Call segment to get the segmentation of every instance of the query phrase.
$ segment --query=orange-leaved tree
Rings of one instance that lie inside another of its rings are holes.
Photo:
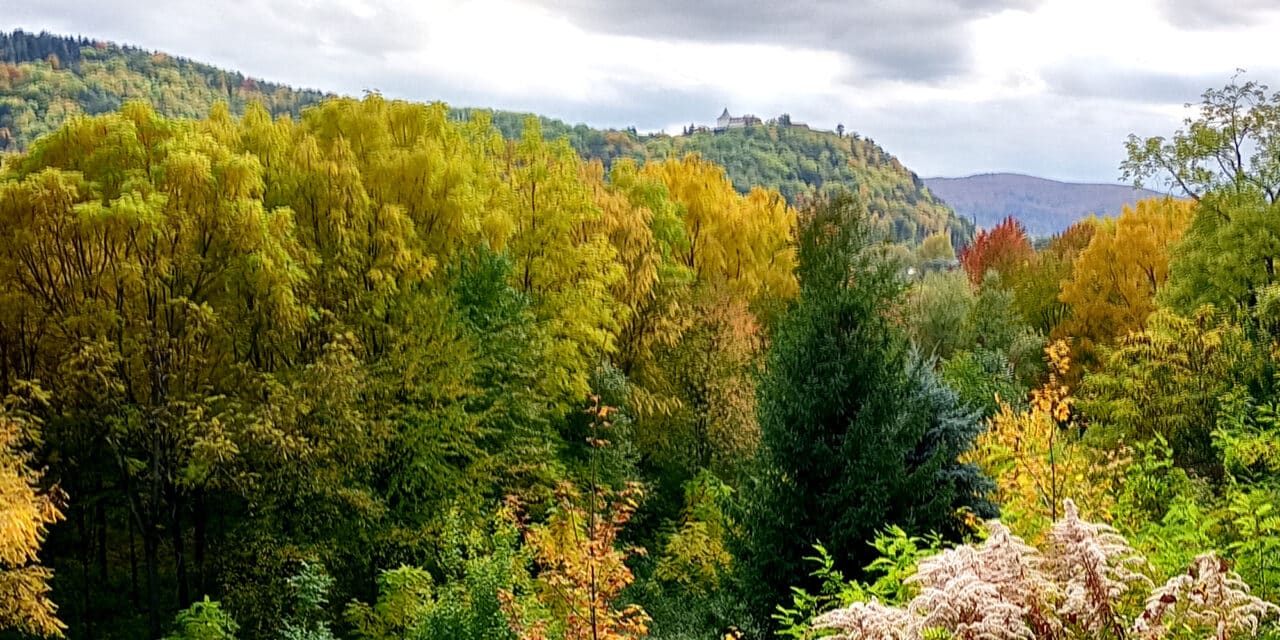
[[[633,554],[645,554],[644,548],[619,546],[618,536],[638,507],[642,492],[638,483],[628,483],[619,490],[596,484],[595,459],[594,455],[588,489],[585,493],[569,482],[562,483],[557,491],[555,506],[546,522],[524,527],[524,541],[539,569],[535,582],[536,602],[522,601],[503,593],[504,605],[513,629],[522,640],[546,640],[550,638],[569,640],[628,640],[645,637],[648,632],[649,616],[640,605],[619,603],[622,591],[635,580],[626,560]],[[609,417],[615,408],[600,405],[599,398],[594,396],[592,434],[587,441],[596,449],[610,445],[601,432],[610,426]]]

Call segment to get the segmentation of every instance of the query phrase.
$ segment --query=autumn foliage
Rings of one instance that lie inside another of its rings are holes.
[[[570,640],[813,637],[807,621],[835,606],[817,625],[841,638],[1227,638],[1270,630],[1276,608],[1259,600],[1280,594],[1280,372],[1279,197],[1271,193],[1280,134],[1254,139],[1258,159],[1221,175],[1203,172],[1243,138],[1234,122],[1280,132],[1280,97],[1261,99],[1254,88],[1208,93],[1209,115],[1170,148],[1158,139],[1132,151],[1143,173],[1178,170],[1199,202],[1153,201],[1075,225],[1037,250],[1013,218],[977,236],[953,264],[967,228],[911,214],[947,209],[931,199],[897,207],[914,193],[866,169],[893,161],[857,137],[837,138],[816,174],[786,158],[767,167],[790,183],[857,171],[858,196],[835,188],[771,191],[703,143],[752,143],[768,158],[786,142],[818,150],[824,135],[788,126],[670,140],[661,135],[564,129],[552,121],[383,99],[327,99],[290,118],[298,102],[241,106],[233,93],[201,119],[170,118],[142,101],[67,120],[53,135],[7,130],[23,149],[0,165],[0,383],[0,425],[0,633],[148,639]],[[999,515],[984,543],[974,524]],[[62,122],[66,104],[49,103],[49,122]],[[928,235],[918,248],[882,242]],[[612,149],[610,157],[580,158],[581,149]],[[168,70],[170,58],[138,60]],[[0,65],[0,89],[15,78]]]
[[[619,545],[619,534],[635,513],[644,494],[638,483],[627,483],[620,491],[595,484],[595,474],[585,494],[571,483],[564,483],[558,488],[553,511],[544,523],[523,526],[524,542],[538,568],[534,586],[539,607],[532,607],[508,593],[502,596],[512,627],[522,640],[628,640],[648,635],[649,616],[640,605],[619,603],[623,590],[635,581],[634,575],[626,563],[630,556],[646,554],[643,548]],[[597,449],[611,445],[600,433],[610,427],[609,416],[615,409],[601,405],[595,397],[592,434],[588,442]]]
[[[31,432],[29,420],[6,400],[0,407],[0,629],[15,628],[34,635],[61,636],[65,627],[56,617],[56,607],[49,598],[51,571],[39,563],[38,553],[49,526],[63,519],[59,506],[61,492],[56,489],[49,491],[41,489],[41,473],[31,467],[31,457],[26,449]]]
[[[1061,335],[1076,338],[1086,350],[1098,344],[1108,344],[1132,331],[1143,329],[1148,316],[1156,309],[1155,296],[1169,278],[1169,256],[1171,248],[1181,237],[1191,219],[1192,207],[1190,201],[1145,199],[1132,208],[1126,207],[1118,219],[1101,222],[1088,245],[1075,260],[1071,277],[1062,282],[1060,300],[1071,308],[1071,318],[1057,331]]]
[[[621,640],[645,637],[650,618],[639,605],[618,603],[622,591],[635,580],[626,563],[627,557],[643,549],[618,547],[618,534],[634,514],[641,489],[632,485],[616,493],[600,489],[593,494],[584,495],[573,486],[563,485],[558,493],[556,509],[546,523],[530,526],[525,531],[525,541],[540,569],[536,577],[537,600],[552,614],[549,620],[539,620],[514,605],[511,611],[513,628],[523,640],[542,640],[546,638],[562,638],[566,640]]]
[[[990,421],[988,430],[979,436],[976,447],[970,455],[997,483],[996,499],[1002,506],[1002,517],[1013,529],[1023,535],[1036,536],[1060,516],[1059,506],[1066,497],[1078,501],[1091,517],[1106,517],[1114,494],[1114,483],[1125,455],[1122,446],[1102,455],[1086,447],[1081,441],[1078,426],[1073,423],[1073,398],[1063,376],[1071,367],[1070,350],[1064,341],[1056,341],[1045,348],[1049,371],[1043,386],[1032,391],[1028,408],[1018,411],[1006,400],[1001,402],[999,411]]]
[[[962,267],[974,284],[980,284],[990,270],[1006,278],[1016,269],[1028,262],[1033,256],[1034,252],[1026,231],[1022,224],[1010,216],[992,229],[980,231],[971,244],[963,249],[958,257]]]

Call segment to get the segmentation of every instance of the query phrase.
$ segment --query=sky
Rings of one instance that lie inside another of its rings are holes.
[[[65,0],[0,0],[0,28],[73,34],[159,50],[277,82],[351,95],[377,90],[388,97],[534,112],[574,123],[677,133],[687,124],[711,124],[723,109],[768,118],[783,113],[817,128],[834,129],[838,124],[872,139],[923,177],[1009,171],[1071,181],[1117,182],[1127,135],[1170,135],[1206,89],[1225,86],[1241,68],[1249,78],[1280,89],[1280,0],[791,0],[783,3],[746,0]]]

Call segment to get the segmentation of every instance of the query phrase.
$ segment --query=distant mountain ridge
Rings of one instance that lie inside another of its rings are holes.
[[[1125,206],[1146,198],[1163,197],[1168,194],[1116,184],[1071,183],[1013,173],[989,173],[960,178],[925,178],[924,183],[932,193],[953,207],[957,214],[976,223],[978,228],[991,228],[1009,215],[1022,222],[1032,236],[1048,236],[1061,232],[1077,221],[1091,215],[1118,215]]]
[[[635,130],[601,130],[539,116],[545,138],[565,137],[582,157],[599,159],[607,165],[622,157],[641,162],[698,153],[723,167],[736,189],[745,193],[754,185],[777,190],[793,204],[832,188],[841,187],[861,193],[874,221],[887,238],[914,243],[933,233],[945,230],[957,246],[967,242],[974,228],[928,191],[919,177],[873,141],[853,133],[820,131],[790,122],[789,115],[765,125],[756,118],[751,125],[720,132],[695,131],[687,135],[638,135]],[[57,129],[67,118],[113,111],[129,100],[145,100],[164,116],[203,118],[217,101],[226,102],[232,114],[242,114],[247,103],[259,100],[271,114],[298,117],[304,109],[332,94],[263,81],[183,58],[88,38],[0,31],[0,152],[24,150],[35,139]],[[528,114],[487,110],[495,127],[508,138],[519,137]],[[453,109],[454,118],[468,118],[475,109]]]

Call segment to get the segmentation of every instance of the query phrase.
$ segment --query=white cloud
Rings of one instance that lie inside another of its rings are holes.
[[[678,3],[581,0],[228,0],[215,6],[200,0],[52,0],[3,8],[17,26],[83,34],[163,50],[275,80],[356,95],[369,88],[395,97],[534,111],[595,125],[677,130],[687,122],[708,124],[723,107],[768,117],[784,112],[816,126],[832,128],[838,122],[875,139],[921,174],[1018,170],[1060,178],[1112,180],[1127,132],[1151,135],[1171,132],[1204,88],[1223,85],[1238,66],[1251,70],[1250,77],[1280,86],[1280,60],[1274,56],[1274,33],[1280,30],[1280,14],[1263,1],[1193,21],[1170,19],[1186,0],[985,0],[976,4],[946,0],[911,0],[901,7],[798,0],[786,10],[764,6],[726,22],[743,31],[724,30],[714,11],[667,16]],[[758,20],[777,20],[776,33]]]
[[[453,6],[434,13],[434,24],[426,28],[420,47],[408,58],[392,62],[405,74],[423,73],[480,88],[495,95],[606,103],[624,103],[634,87],[657,86],[684,91],[711,91],[729,94],[745,103],[775,102],[774,95],[796,93],[825,94],[835,90],[834,80],[847,72],[847,65],[838,53],[789,49],[774,45],[678,42],[587,32],[567,19],[545,9],[506,0],[483,0]]]

